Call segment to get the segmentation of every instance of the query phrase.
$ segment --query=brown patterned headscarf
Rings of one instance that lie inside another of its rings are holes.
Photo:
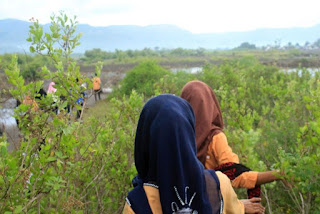
[[[213,136],[223,131],[223,121],[221,112],[219,104],[217,99],[212,89],[208,85],[203,82],[199,81],[190,81],[184,86],[182,90],[181,97],[186,100],[190,103],[193,109],[195,116],[195,121],[197,152],[197,156],[200,161],[204,164],[206,160],[206,156],[209,144],[212,140]]]

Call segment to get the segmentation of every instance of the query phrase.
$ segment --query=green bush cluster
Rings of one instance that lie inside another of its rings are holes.
[[[11,153],[6,152],[6,144],[4,138],[0,142],[0,169],[1,175],[0,180],[1,192],[0,209],[1,213],[37,213],[38,209],[42,213],[120,213],[124,204],[124,199],[131,186],[131,180],[136,174],[136,170],[133,164],[133,145],[135,125],[143,104],[143,97],[134,92],[129,96],[122,99],[113,99],[109,104],[113,106],[104,118],[99,121],[95,118],[88,118],[83,126],[81,122],[72,122],[62,115],[55,116],[53,113],[37,112],[30,111],[29,118],[24,118],[20,127],[25,139],[21,143],[20,149]],[[47,117],[52,117],[53,121],[46,123]],[[19,108],[27,108],[25,105]]]
[[[44,56],[39,55],[31,56],[33,55],[21,54],[17,54],[17,61],[21,71],[21,75],[23,76],[25,80],[30,81],[40,80],[41,78],[41,67],[46,65],[48,67],[53,67],[53,65],[49,58]],[[0,71],[5,69],[10,63],[12,56],[12,54],[5,54],[1,56],[1,60]]]
[[[122,80],[120,89],[121,93],[126,94],[126,95],[130,94],[132,90],[136,90],[138,93],[143,94],[148,97],[154,94],[154,85],[158,80],[164,76],[164,75],[169,74],[169,71],[168,71],[154,62],[150,61],[148,61],[139,64],[126,74],[125,78]]]
[[[254,170],[281,169],[291,185],[283,186],[281,182],[265,185],[263,191],[270,212],[281,213],[315,213],[320,212],[319,202],[320,198],[320,175],[317,167],[320,163],[319,153],[319,110],[320,98],[319,94],[320,88],[320,72],[315,69],[312,73],[306,69],[302,68],[292,72],[279,71],[277,67],[262,65],[255,58],[250,57],[228,62],[220,66],[207,65],[199,79],[209,84],[215,91],[220,102],[225,124],[225,129],[229,142],[236,153],[240,155],[240,160]]]

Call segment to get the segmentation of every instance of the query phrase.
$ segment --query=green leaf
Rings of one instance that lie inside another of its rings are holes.
[[[52,162],[57,160],[57,158],[55,157],[50,156],[52,157],[48,157],[46,161],[47,162]]]
[[[35,48],[32,46],[30,46],[29,49],[31,53],[34,53],[35,52]]]
[[[63,154],[61,153],[63,152],[57,151],[56,150],[55,155],[60,158],[61,158]]]
[[[22,213],[22,211],[23,207],[20,205],[19,205],[15,207],[14,212],[15,213]]]

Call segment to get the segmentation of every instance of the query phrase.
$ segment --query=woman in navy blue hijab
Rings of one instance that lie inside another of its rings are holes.
[[[144,186],[151,186],[158,189],[162,212],[165,213],[220,213],[221,203],[219,187],[219,182],[214,172],[211,172],[214,179],[216,192],[213,196],[217,199],[216,207],[212,209],[207,192],[206,187],[206,180],[203,165],[198,160],[196,156],[195,131],[195,120],[192,108],[187,102],[179,97],[173,95],[165,94],[150,99],[145,105],[141,113],[137,128],[135,142],[135,164],[138,172],[138,176],[132,180],[135,187],[128,195],[127,202],[135,213],[152,213],[148,200],[150,201],[145,192]]]

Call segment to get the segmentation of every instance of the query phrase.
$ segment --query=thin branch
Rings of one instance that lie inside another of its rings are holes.
[[[101,168],[99,172],[95,177],[84,189],[80,195],[84,194],[84,193],[95,180],[98,179],[104,168],[106,164],[106,161]],[[85,194],[85,195],[80,198],[83,199],[87,196],[88,193]]]
[[[299,193],[300,199],[301,200],[302,210],[302,214],[305,214],[305,209],[304,205],[304,203],[305,205],[304,200],[302,195],[300,191]]]
[[[262,186],[264,192],[265,198],[267,202],[267,206],[268,208],[269,214],[272,214],[272,211],[270,202],[267,194],[267,190],[265,186],[266,185],[262,185]]]
[[[26,210],[34,201],[40,199],[43,195],[43,193],[39,193],[38,195],[30,200],[22,210]]]

